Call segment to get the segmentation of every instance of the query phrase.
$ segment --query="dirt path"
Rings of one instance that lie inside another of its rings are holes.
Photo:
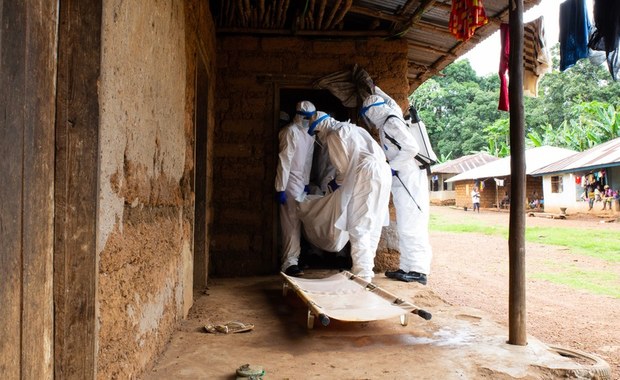
[[[566,248],[526,243],[526,265],[527,333],[547,343],[565,346],[596,354],[605,359],[611,365],[614,379],[620,379],[620,299],[607,296],[602,296],[556,284],[536,278],[534,274],[543,272],[552,273],[567,267],[593,272],[602,272],[614,274],[616,282],[620,284],[620,262],[612,263],[586,256],[573,254]],[[442,298],[453,305],[473,307],[489,313],[502,325],[508,325],[508,242],[505,238],[474,234],[459,234],[436,232],[430,234],[434,252],[432,271],[428,285]],[[601,219],[574,217],[565,220],[530,217],[526,219],[527,226],[550,226],[592,229],[604,229],[619,235],[618,254],[620,256],[620,223],[601,223]],[[468,217],[489,224],[508,226],[509,214],[487,211],[477,214],[447,207],[433,207],[430,214],[457,220]]]

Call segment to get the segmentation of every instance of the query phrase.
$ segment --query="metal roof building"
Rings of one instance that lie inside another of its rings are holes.
[[[468,155],[439,164],[435,165],[431,167],[431,173],[436,174],[442,173],[449,174],[459,174],[494,161],[498,160],[499,158],[484,152],[480,152]]]
[[[531,175],[541,175],[553,173],[564,173],[568,172],[593,170],[613,166],[620,166],[620,137],[581,152],[580,152],[532,171]]]
[[[547,146],[532,148],[525,151],[526,165],[526,175],[532,175],[534,171],[575,154],[575,151],[563,148]],[[465,180],[472,180],[496,177],[505,177],[511,175],[510,161],[512,157],[508,156],[460,174],[447,180],[447,182],[453,182]]]

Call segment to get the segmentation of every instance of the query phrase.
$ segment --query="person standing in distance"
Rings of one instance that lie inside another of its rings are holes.
[[[385,272],[386,277],[408,282],[417,282],[426,285],[431,266],[432,254],[428,231],[429,215],[429,187],[426,171],[421,168],[415,157],[420,152],[420,147],[410,131],[404,119],[402,111],[396,102],[379,88],[375,85],[375,95],[370,95],[364,100],[361,112],[362,116],[370,126],[378,130],[380,141],[392,171],[393,179],[391,188],[393,201],[396,213],[396,223],[399,236],[399,248],[400,254],[399,269]]]
[[[301,251],[300,241],[301,233],[301,223],[297,215],[296,207],[297,203],[296,198],[306,190],[309,183],[314,147],[314,137],[308,134],[309,118],[317,112],[315,107],[310,101],[299,101],[297,105],[293,122],[285,126],[279,133],[279,157],[275,182],[276,197],[280,205],[280,222],[282,238],[282,261],[281,270],[286,274],[292,276],[300,276],[304,273],[298,265],[298,261]]]
[[[474,186],[471,192],[471,196],[472,202],[473,212],[480,212],[480,194],[477,186]]]

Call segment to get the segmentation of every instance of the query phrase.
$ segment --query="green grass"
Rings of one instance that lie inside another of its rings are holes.
[[[605,230],[552,227],[526,227],[525,241],[557,246],[567,247],[569,252],[598,258],[611,262],[620,262],[620,236],[613,231]],[[456,233],[477,233],[486,235],[501,236],[508,239],[508,226],[489,225],[476,221],[464,221],[454,222],[443,219],[435,215],[431,215],[429,230]]]
[[[529,277],[567,286],[575,289],[587,291],[594,294],[609,296],[616,298],[620,298],[620,283],[617,276],[611,273],[596,271],[589,271],[577,268],[573,266],[567,266],[566,268],[560,269],[556,269],[553,273],[545,272],[532,273]]]
[[[478,233],[488,235],[496,235],[508,237],[508,228],[503,226],[492,226],[479,222],[474,221],[460,222],[454,222],[448,221],[435,215],[431,215],[429,227],[431,231],[436,231],[460,233]]]
[[[524,238],[527,242],[566,247],[568,253],[573,254],[594,257],[613,263],[620,262],[620,236],[614,231],[590,229],[582,229],[555,227],[528,227]],[[554,262],[546,262],[549,271],[535,273],[527,277],[543,280],[596,294],[620,298],[620,282],[617,275],[613,273],[583,270],[573,265],[565,265]],[[474,233],[508,238],[508,226],[489,225],[479,221],[468,220],[455,222],[435,215],[431,215],[429,227],[431,231],[436,231],[456,233]]]
[[[568,247],[571,252],[584,255],[599,258],[611,262],[620,262],[620,235],[613,231],[607,230],[581,229],[554,227],[532,227],[526,229],[526,241],[531,242],[535,242],[543,244]]]

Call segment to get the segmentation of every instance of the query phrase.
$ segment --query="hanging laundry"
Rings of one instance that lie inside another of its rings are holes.
[[[452,7],[450,16],[449,27],[450,32],[459,40],[466,41],[472,37],[477,28],[488,23],[488,20],[481,0],[452,0]]]
[[[524,94],[535,97],[538,95],[538,83],[543,74],[550,70],[551,60],[546,41],[544,30],[544,18],[542,16],[535,20],[524,24],[524,46],[523,53],[524,67],[523,80]]]
[[[591,26],[585,0],[567,0],[560,4],[559,19],[560,64],[560,71],[563,71],[574,65],[579,59],[588,57],[589,53],[588,46],[588,40]]]
[[[542,16],[537,19],[528,23],[524,24],[523,67],[523,87],[525,95],[533,96],[537,96],[538,92],[538,83],[543,74],[547,72],[551,65],[551,61],[544,32],[544,19]],[[509,111],[508,73],[510,57],[510,39],[509,24],[503,23],[500,26],[501,47],[499,68],[500,86],[500,96],[498,110]]]
[[[510,50],[510,45],[509,24],[503,23],[500,26],[501,49],[499,65],[500,89],[500,94],[498,110],[505,111],[509,111],[509,102],[508,79],[508,74]]]
[[[597,0],[594,4],[593,11],[595,30],[592,35],[588,45],[592,50],[603,51],[606,53],[606,59],[609,70],[613,80],[618,80],[619,60],[620,18],[620,2],[617,0]]]

